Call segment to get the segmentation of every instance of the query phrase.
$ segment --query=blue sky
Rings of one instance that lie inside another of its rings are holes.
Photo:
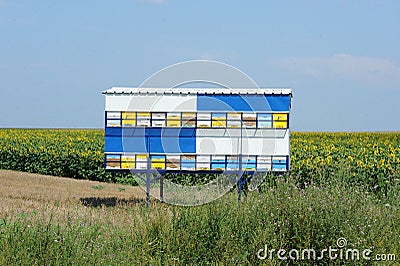
[[[400,130],[400,16],[400,1],[191,1],[135,0],[101,1],[0,0],[0,127],[103,127],[104,96],[100,92],[112,86],[137,86],[156,71],[173,64],[188,60],[205,59],[220,61],[238,68],[247,74],[263,87],[293,87],[294,93],[291,126],[294,131],[363,131]]]

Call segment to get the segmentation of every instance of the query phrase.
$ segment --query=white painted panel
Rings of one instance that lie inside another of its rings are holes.
[[[252,129],[245,129],[243,135],[256,137],[269,138],[284,138],[288,132],[288,130],[286,129],[256,129],[258,130]]]
[[[276,147],[275,154],[280,155],[290,155],[290,149],[289,136],[289,132],[288,132],[283,139],[280,139],[276,141]]]
[[[200,154],[220,154],[218,155],[227,154],[239,154],[241,150],[243,155],[289,155],[289,131],[281,138],[275,138],[271,137],[263,138],[259,136],[257,137],[249,137],[243,136],[242,141],[242,150],[240,147],[240,137],[224,136],[223,135],[211,137],[212,130],[218,132],[218,130],[213,129],[209,130],[202,130],[203,137],[197,133],[196,142],[196,152]]]
[[[239,150],[239,138],[217,137],[196,137],[196,153],[199,154],[213,154],[217,155],[234,154],[238,154]]]
[[[124,111],[128,110],[129,103],[132,97],[127,95],[106,95],[105,100],[105,110],[108,111]]]
[[[272,155],[276,154],[281,155],[289,155],[289,133],[287,133],[284,138],[247,138],[243,139],[243,154],[258,155]]]
[[[194,95],[106,95],[106,99],[105,108],[106,111],[140,111],[163,112],[174,112],[172,111],[180,112],[197,111],[197,97]]]
[[[289,131],[286,129],[250,129],[242,128],[244,129],[236,128],[198,128],[196,132],[197,137],[198,136],[211,137],[215,136],[234,137],[238,137],[242,136],[244,138],[248,137],[265,138],[285,138]]]
[[[198,128],[196,131],[196,136],[212,137],[217,136],[221,136],[221,137],[225,135],[225,133],[226,129],[221,129],[223,128],[217,129],[212,129]]]
[[[239,129],[225,128],[215,128],[207,129],[203,128],[199,128],[196,130],[196,134],[197,136],[212,137],[216,136],[233,137],[240,137],[241,133],[241,130]]]

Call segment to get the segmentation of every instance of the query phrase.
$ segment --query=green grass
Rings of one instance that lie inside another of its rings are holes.
[[[50,216],[39,213],[7,218],[0,220],[0,265],[137,265],[238,265],[279,264],[286,265],[288,261],[280,261],[277,256],[263,261],[257,257],[257,252],[266,246],[270,249],[299,249],[312,248],[318,251],[331,246],[335,249],[337,238],[344,237],[348,242],[347,248],[371,249],[374,253],[393,253],[400,257],[400,222],[399,197],[382,200],[361,187],[350,187],[341,182],[331,181],[318,186],[312,184],[300,189],[291,178],[283,177],[274,181],[272,185],[264,184],[260,192],[251,192],[238,207],[236,195],[233,191],[211,204],[194,207],[179,207],[153,202],[151,208],[147,209],[142,205],[124,209],[125,220],[131,219],[128,227],[97,221],[72,217],[62,223]],[[339,264],[340,260],[330,261],[326,258],[317,264]],[[344,261],[348,264],[368,264],[368,261]],[[297,262],[304,265],[317,262],[304,260]],[[110,208],[104,208],[105,216]]]
[[[96,185],[91,187],[96,190],[100,190],[104,189],[104,186],[100,185]]]
[[[0,265],[217,265],[236,265],[339,264],[370,265],[371,261],[331,261],[326,257],[320,261],[282,261],[275,255],[272,259],[260,260],[256,253],[266,246],[270,249],[300,250],[310,248],[321,251],[330,247],[335,248],[337,239],[343,237],[348,241],[346,248],[369,249],[373,251],[372,257],[379,253],[394,254],[400,261],[400,132],[388,133],[293,133],[291,140],[291,173],[281,177],[270,177],[257,192],[248,193],[239,206],[237,202],[237,193],[233,191],[210,204],[193,207],[177,207],[153,201],[150,209],[145,209],[143,202],[133,206],[99,207],[77,208],[76,214],[66,214],[66,219],[57,218],[57,212],[47,208],[30,213],[23,213],[10,217],[0,217]],[[135,183],[130,175],[112,175],[103,171],[103,131],[9,130],[0,130],[0,168],[130,184]],[[169,175],[169,180],[188,185],[204,183],[213,178],[210,174],[201,179],[196,175]],[[54,208],[64,208],[54,203]],[[58,145],[59,141],[66,145]]]

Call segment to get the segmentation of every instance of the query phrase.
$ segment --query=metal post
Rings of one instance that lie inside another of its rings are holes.
[[[241,194],[242,185],[241,181],[243,173],[242,163],[243,163],[243,125],[243,113],[241,119],[240,138],[239,163],[239,170],[237,183],[238,189],[238,204],[240,204]]]
[[[150,189],[151,173],[150,168],[151,170],[151,160],[150,155],[148,155],[147,159],[147,163],[146,180],[146,208],[148,208],[150,204]]]
[[[162,174],[160,177],[160,201],[163,202],[163,188],[164,178]]]

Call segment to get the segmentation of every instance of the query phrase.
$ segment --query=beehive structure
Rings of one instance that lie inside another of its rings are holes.
[[[292,93],[290,88],[237,88],[233,89],[219,88],[142,88],[114,87],[102,92],[105,96],[105,147],[104,166],[106,170],[115,171],[127,170],[141,172],[150,168],[161,173],[168,171],[175,172],[230,172],[238,171],[251,172],[281,172],[288,171],[290,166],[289,154],[290,150],[289,141],[290,136],[289,121]]]

